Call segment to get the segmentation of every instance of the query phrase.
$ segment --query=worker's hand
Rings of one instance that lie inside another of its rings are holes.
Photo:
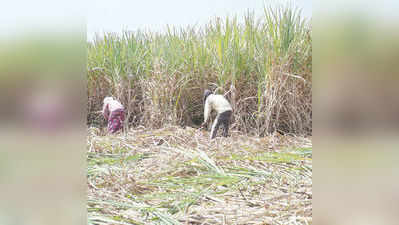
[[[206,126],[206,123],[204,121],[201,125],[201,128]]]

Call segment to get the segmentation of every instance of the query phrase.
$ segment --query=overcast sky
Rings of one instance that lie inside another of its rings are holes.
[[[229,15],[233,15],[242,16],[248,9],[258,15],[263,14],[263,4],[268,5],[278,3],[284,3],[288,1],[283,0],[278,1],[274,0],[142,0],[138,1],[134,0],[96,0],[88,7],[87,20],[87,39],[92,40],[95,33],[102,34],[105,32],[120,32],[127,30],[133,31],[139,29],[146,29],[159,31],[165,28],[167,24],[175,26],[183,26],[196,24],[201,25],[206,23],[215,16],[222,17]],[[311,0],[299,0],[290,2],[302,9],[304,16],[310,18],[312,14],[312,5]]]
[[[308,0],[92,0],[88,1],[74,0],[14,0],[4,2],[0,8],[0,39],[34,31],[45,36],[41,30],[52,33],[56,32],[75,31],[84,32],[87,26],[87,39],[90,40],[94,37],[94,33],[113,32],[121,32],[125,30],[134,31],[138,29],[163,30],[167,24],[177,26],[192,25],[196,24],[201,25],[209,21],[216,16],[221,17],[232,15],[242,16],[248,9],[255,12],[258,16],[262,14],[263,4],[268,5],[288,2],[301,8],[304,16],[309,18],[315,16],[317,22],[329,15],[336,15],[341,18],[342,14],[358,11],[369,17],[374,16],[379,23],[382,19],[397,26],[399,16],[397,12],[399,8],[399,1],[389,0],[346,0],[316,1]],[[312,16],[312,11],[318,13]]]

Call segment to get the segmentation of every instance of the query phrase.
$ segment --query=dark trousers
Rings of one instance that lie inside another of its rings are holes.
[[[223,136],[226,137],[228,136],[228,131],[230,123],[230,120],[232,112],[233,111],[229,110],[222,113],[218,114],[214,122],[213,123],[211,133],[211,139],[215,138],[220,125],[223,125]]]

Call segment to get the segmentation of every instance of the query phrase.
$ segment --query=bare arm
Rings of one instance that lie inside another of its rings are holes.
[[[108,120],[109,116],[109,108],[108,104],[105,104],[103,107],[102,113],[106,120]]]
[[[205,103],[204,112],[204,120],[203,124],[206,124],[208,121],[209,116],[210,112],[210,104],[208,100],[208,98]]]

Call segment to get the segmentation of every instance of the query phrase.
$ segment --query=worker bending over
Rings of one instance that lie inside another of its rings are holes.
[[[228,136],[228,131],[230,123],[230,119],[232,114],[232,108],[230,104],[226,98],[222,95],[218,95],[214,94],[209,90],[205,90],[203,98],[204,98],[204,121],[201,125],[201,126],[205,126],[208,121],[209,116],[212,110],[215,110],[217,113],[216,119],[213,123],[211,131],[210,139],[212,139],[216,137],[217,132],[220,125],[223,125],[223,136],[226,137]]]
[[[103,103],[104,103],[102,112],[104,116],[108,123],[108,132],[113,133],[117,132],[119,130],[123,127],[123,122],[125,119],[125,114],[123,105],[120,102],[116,100],[111,97],[106,97]]]

